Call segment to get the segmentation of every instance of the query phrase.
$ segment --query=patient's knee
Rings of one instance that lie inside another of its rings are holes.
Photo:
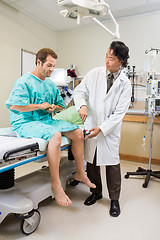
[[[54,144],[54,147],[60,147],[61,145],[61,133],[60,132],[56,132],[49,141],[50,146],[51,145]]]
[[[76,129],[75,131],[76,135],[76,139],[80,141],[84,141],[84,135],[82,130],[80,129]]]

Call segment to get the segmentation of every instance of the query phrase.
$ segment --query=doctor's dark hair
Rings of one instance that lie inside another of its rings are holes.
[[[37,52],[36,57],[36,61],[35,62],[37,66],[37,61],[38,59],[42,62],[42,66],[46,60],[46,59],[49,54],[52,58],[57,59],[57,55],[52,49],[48,48],[44,48],[42,49],[41,49]]]
[[[121,61],[123,61],[122,65],[123,67],[127,67],[128,62],[127,61],[129,57],[129,49],[123,42],[119,41],[113,41],[110,46],[111,47],[109,48],[113,50],[113,54]]]

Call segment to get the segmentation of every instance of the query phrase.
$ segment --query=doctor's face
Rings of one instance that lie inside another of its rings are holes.
[[[106,64],[106,69],[113,73],[118,71],[123,62],[118,59],[117,56],[116,57],[113,53],[113,50],[109,48],[107,52],[105,60]]]
[[[43,64],[38,58],[37,63],[37,64],[39,68],[39,72],[40,74],[43,78],[50,77],[53,71],[54,71],[54,67],[56,66],[56,59],[55,59],[50,55],[48,55],[45,62]]]

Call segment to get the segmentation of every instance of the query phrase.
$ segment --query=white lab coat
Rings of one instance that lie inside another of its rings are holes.
[[[74,100],[77,111],[79,111],[82,105],[88,105],[88,116],[85,123],[85,127],[88,131],[93,127],[100,127],[101,131],[96,137],[89,139],[85,140],[85,146],[84,159],[92,164],[96,148],[97,146],[97,166],[104,165],[117,165],[119,162],[119,151],[120,135],[120,131],[122,120],[129,106],[131,97],[131,85],[130,81],[127,77],[123,70],[114,82],[108,93],[106,94],[107,90],[106,69],[105,67],[100,67],[93,69],[86,75],[82,81],[76,88],[74,92]]]

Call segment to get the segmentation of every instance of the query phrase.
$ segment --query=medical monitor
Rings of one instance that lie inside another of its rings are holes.
[[[61,68],[55,68],[50,77],[50,80],[56,84],[58,86],[67,86],[68,81],[67,76],[67,69]]]
[[[146,98],[146,100],[145,109],[146,113],[150,114],[152,113],[156,114],[160,114],[160,97],[156,96],[158,97],[150,97],[150,96]]]
[[[150,79],[147,81],[147,95],[160,95],[160,80]]]

